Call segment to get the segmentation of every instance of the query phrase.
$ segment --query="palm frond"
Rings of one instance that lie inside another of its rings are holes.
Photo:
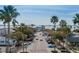
[[[16,24],[18,24],[18,20],[17,22],[14,18],[12,22],[12,23],[15,28]]]

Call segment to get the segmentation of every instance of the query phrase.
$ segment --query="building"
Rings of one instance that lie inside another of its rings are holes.
[[[0,37],[0,46],[12,45],[13,45],[17,42],[16,41],[15,39],[9,39],[8,41],[8,38],[2,37]]]
[[[41,31],[45,30],[45,26],[43,25],[39,26],[37,26],[36,29],[37,31]]]
[[[0,37],[0,53],[5,53],[6,51],[7,46],[11,46],[10,47],[14,45],[15,43],[16,45],[16,40],[14,39],[9,39],[8,41],[8,38],[2,37]]]
[[[0,28],[0,36],[6,36],[4,35],[8,34],[8,28],[4,29],[3,27],[1,30]],[[14,32],[14,31],[11,27],[10,32]]]
[[[79,46],[79,33],[73,33],[72,35],[68,37],[67,41],[73,45],[78,46]]]

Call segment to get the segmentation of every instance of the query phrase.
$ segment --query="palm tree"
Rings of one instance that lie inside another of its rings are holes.
[[[79,26],[79,14],[76,14],[73,21],[74,25],[74,29],[75,31],[75,27],[77,23]]]
[[[27,29],[27,26],[23,23],[22,22],[18,28],[16,28],[16,31],[19,31],[25,34],[28,34],[26,33]]]
[[[58,17],[56,16],[52,16],[51,20],[50,18],[51,22],[52,23],[54,24],[54,31],[56,28],[56,24],[58,21]]]
[[[17,8],[12,7],[14,6],[9,5],[8,6],[4,6],[4,8],[0,10],[0,13],[3,14],[4,18],[3,18],[5,23],[9,24],[8,25],[8,34],[10,34],[10,22],[13,21],[11,22],[15,25],[14,23],[18,23],[17,22],[15,19],[19,14],[16,9]]]
[[[76,13],[73,21],[74,25],[78,24],[79,26],[79,14],[77,13]]]
[[[17,8],[12,7],[14,6],[9,5],[7,6],[3,6],[5,7],[1,10],[0,11],[1,15],[2,13],[3,18],[1,19],[4,19],[4,23],[7,23],[8,25],[8,34],[10,34],[10,24],[11,20],[12,22],[15,27],[15,23],[18,23],[15,19],[19,14],[16,9]]]
[[[67,26],[67,22],[65,20],[61,20],[59,24],[61,28],[66,27]]]
[[[75,31],[76,24],[77,22],[76,17],[73,21],[74,25],[74,29]]]
[[[32,29],[35,25],[36,24],[31,24]]]
[[[12,23],[14,28],[15,28],[16,24],[19,24],[17,20],[13,19]]]
[[[19,42],[22,41],[23,46],[22,44],[23,49],[22,47],[24,53],[24,41],[27,37],[27,35],[19,31],[17,31],[15,32],[10,34],[10,37],[17,40],[17,44],[21,43]]]
[[[26,40],[28,35],[27,36],[27,31],[30,32],[27,30],[27,26],[23,23],[21,23],[20,26],[15,29],[15,33],[14,31],[11,35],[10,33],[11,36],[9,37],[16,39],[17,41],[17,45],[21,40],[23,44],[23,46],[22,44],[23,50],[23,52],[25,52],[24,49],[24,40]],[[30,29],[29,28],[29,30],[30,30]],[[28,45],[28,44],[27,43],[27,45]]]
[[[8,6],[4,6],[3,9],[0,10],[0,14],[4,22],[3,21],[4,25],[6,22],[8,25],[8,45],[9,43],[9,38],[10,34],[9,36],[10,32],[10,22],[12,22],[15,26],[16,21],[15,20],[16,18],[19,14],[16,9],[17,8],[12,7],[14,6],[9,5]]]

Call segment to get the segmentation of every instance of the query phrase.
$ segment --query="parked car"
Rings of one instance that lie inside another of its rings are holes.
[[[50,44],[49,43],[48,48],[55,48],[57,46],[54,44]]]
[[[50,51],[53,53],[58,53],[55,49],[54,51]]]
[[[38,40],[37,38],[36,40]]]
[[[41,36],[46,36],[44,34]]]
[[[40,41],[43,41],[41,38]]]
[[[56,44],[50,40],[47,40],[48,44]]]
[[[51,44],[50,40],[49,42],[48,40],[48,44]]]
[[[19,52],[22,53],[30,53],[28,52]]]
[[[58,48],[60,49],[62,53],[70,53],[70,51],[69,51],[64,47],[60,47],[62,48]]]
[[[65,53],[69,53],[71,52],[67,50],[63,50],[60,52]]]
[[[60,50],[64,50],[66,49],[62,46],[58,46],[56,47]]]

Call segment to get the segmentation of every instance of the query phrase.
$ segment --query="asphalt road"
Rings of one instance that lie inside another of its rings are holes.
[[[50,53],[49,49],[48,48],[48,44],[45,39],[47,37],[44,37],[42,32],[38,32],[34,35],[36,36],[34,39],[33,43],[29,46],[27,50],[32,53]],[[37,39],[38,39],[38,40],[37,41]],[[41,40],[43,41],[40,41]]]

